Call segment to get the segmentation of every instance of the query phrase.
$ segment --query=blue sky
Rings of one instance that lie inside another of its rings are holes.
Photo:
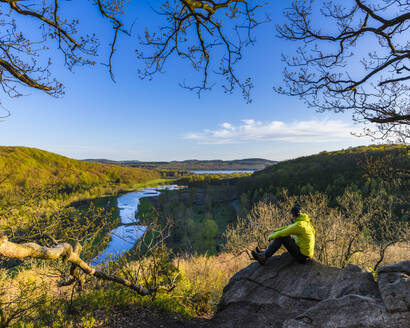
[[[238,68],[243,77],[252,76],[255,87],[252,94],[253,102],[247,105],[239,92],[227,96],[218,85],[198,99],[197,95],[178,86],[179,82],[201,78],[190,66],[177,58],[173,58],[167,67],[167,73],[158,75],[151,81],[138,79],[137,68],[141,66],[135,55],[137,45],[136,34],[143,31],[145,27],[158,25],[159,19],[149,7],[146,1],[135,1],[127,8],[125,22],[135,21],[134,33],[132,37],[121,36],[113,67],[117,83],[112,82],[105,67],[99,64],[93,67],[78,67],[72,73],[65,69],[58,54],[54,66],[55,76],[65,84],[65,97],[54,98],[35,90],[26,90],[26,96],[14,99],[1,96],[1,104],[11,112],[11,116],[0,123],[0,144],[36,147],[78,159],[91,158],[107,158],[117,160],[167,160],[202,159],[230,159],[260,157],[275,160],[282,160],[327,150],[333,150],[371,143],[369,139],[353,137],[349,133],[361,129],[352,123],[350,114],[318,113],[307,108],[301,100],[275,94],[271,87],[280,83],[283,64],[280,60],[281,52],[290,52],[298,45],[276,38],[273,23],[265,24],[255,31],[257,42],[254,47],[246,49],[244,58]],[[112,30],[86,2],[72,1],[68,9],[73,11],[83,6],[80,26],[86,30],[96,30],[102,44],[98,63],[105,62]],[[277,1],[267,9],[274,23],[283,20],[281,12],[286,2]]]

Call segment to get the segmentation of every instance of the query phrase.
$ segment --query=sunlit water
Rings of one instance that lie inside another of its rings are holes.
[[[146,228],[144,226],[134,225],[129,226],[124,224],[131,224],[136,223],[140,220],[136,216],[136,211],[137,213],[139,203],[141,198],[159,196],[162,190],[174,190],[180,188],[176,185],[169,185],[141,190],[132,192],[117,197],[118,207],[120,211],[119,215],[121,219],[121,223],[125,225],[119,226],[110,232],[111,238],[110,242],[102,254],[95,258],[91,263],[92,265],[96,265],[118,258],[122,253],[131,249],[143,234]]]

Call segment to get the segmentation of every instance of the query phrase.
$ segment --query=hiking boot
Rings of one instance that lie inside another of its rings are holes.
[[[264,265],[266,261],[266,254],[265,256],[264,252],[259,252],[251,251],[252,257],[256,260],[262,265]]]

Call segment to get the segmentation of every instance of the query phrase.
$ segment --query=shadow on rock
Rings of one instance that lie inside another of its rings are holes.
[[[296,263],[289,254],[285,254],[270,258],[264,266],[254,263],[234,275],[224,290],[222,298],[212,322],[212,327],[250,327],[282,327],[286,328],[337,327],[385,327],[402,328],[407,326],[410,321],[410,261],[401,262],[390,266],[382,267],[378,272],[378,282],[375,282],[371,273],[364,271],[356,265],[349,265],[343,269],[325,266],[313,260],[304,265]]]

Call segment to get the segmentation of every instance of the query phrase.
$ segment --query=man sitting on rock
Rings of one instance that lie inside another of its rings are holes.
[[[292,216],[292,220],[293,224],[275,230],[268,238],[269,240],[273,240],[268,247],[265,252],[261,252],[257,247],[256,251],[252,251],[253,258],[263,265],[266,261],[268,257],[270,257],[283,245],[288,251],[298,262],[303,264],[307,262],[308,259],[313,257],[315,240],[315,231],[307,214],[299,212],[301,211],[300,206],[293,206],[290,212]]]

